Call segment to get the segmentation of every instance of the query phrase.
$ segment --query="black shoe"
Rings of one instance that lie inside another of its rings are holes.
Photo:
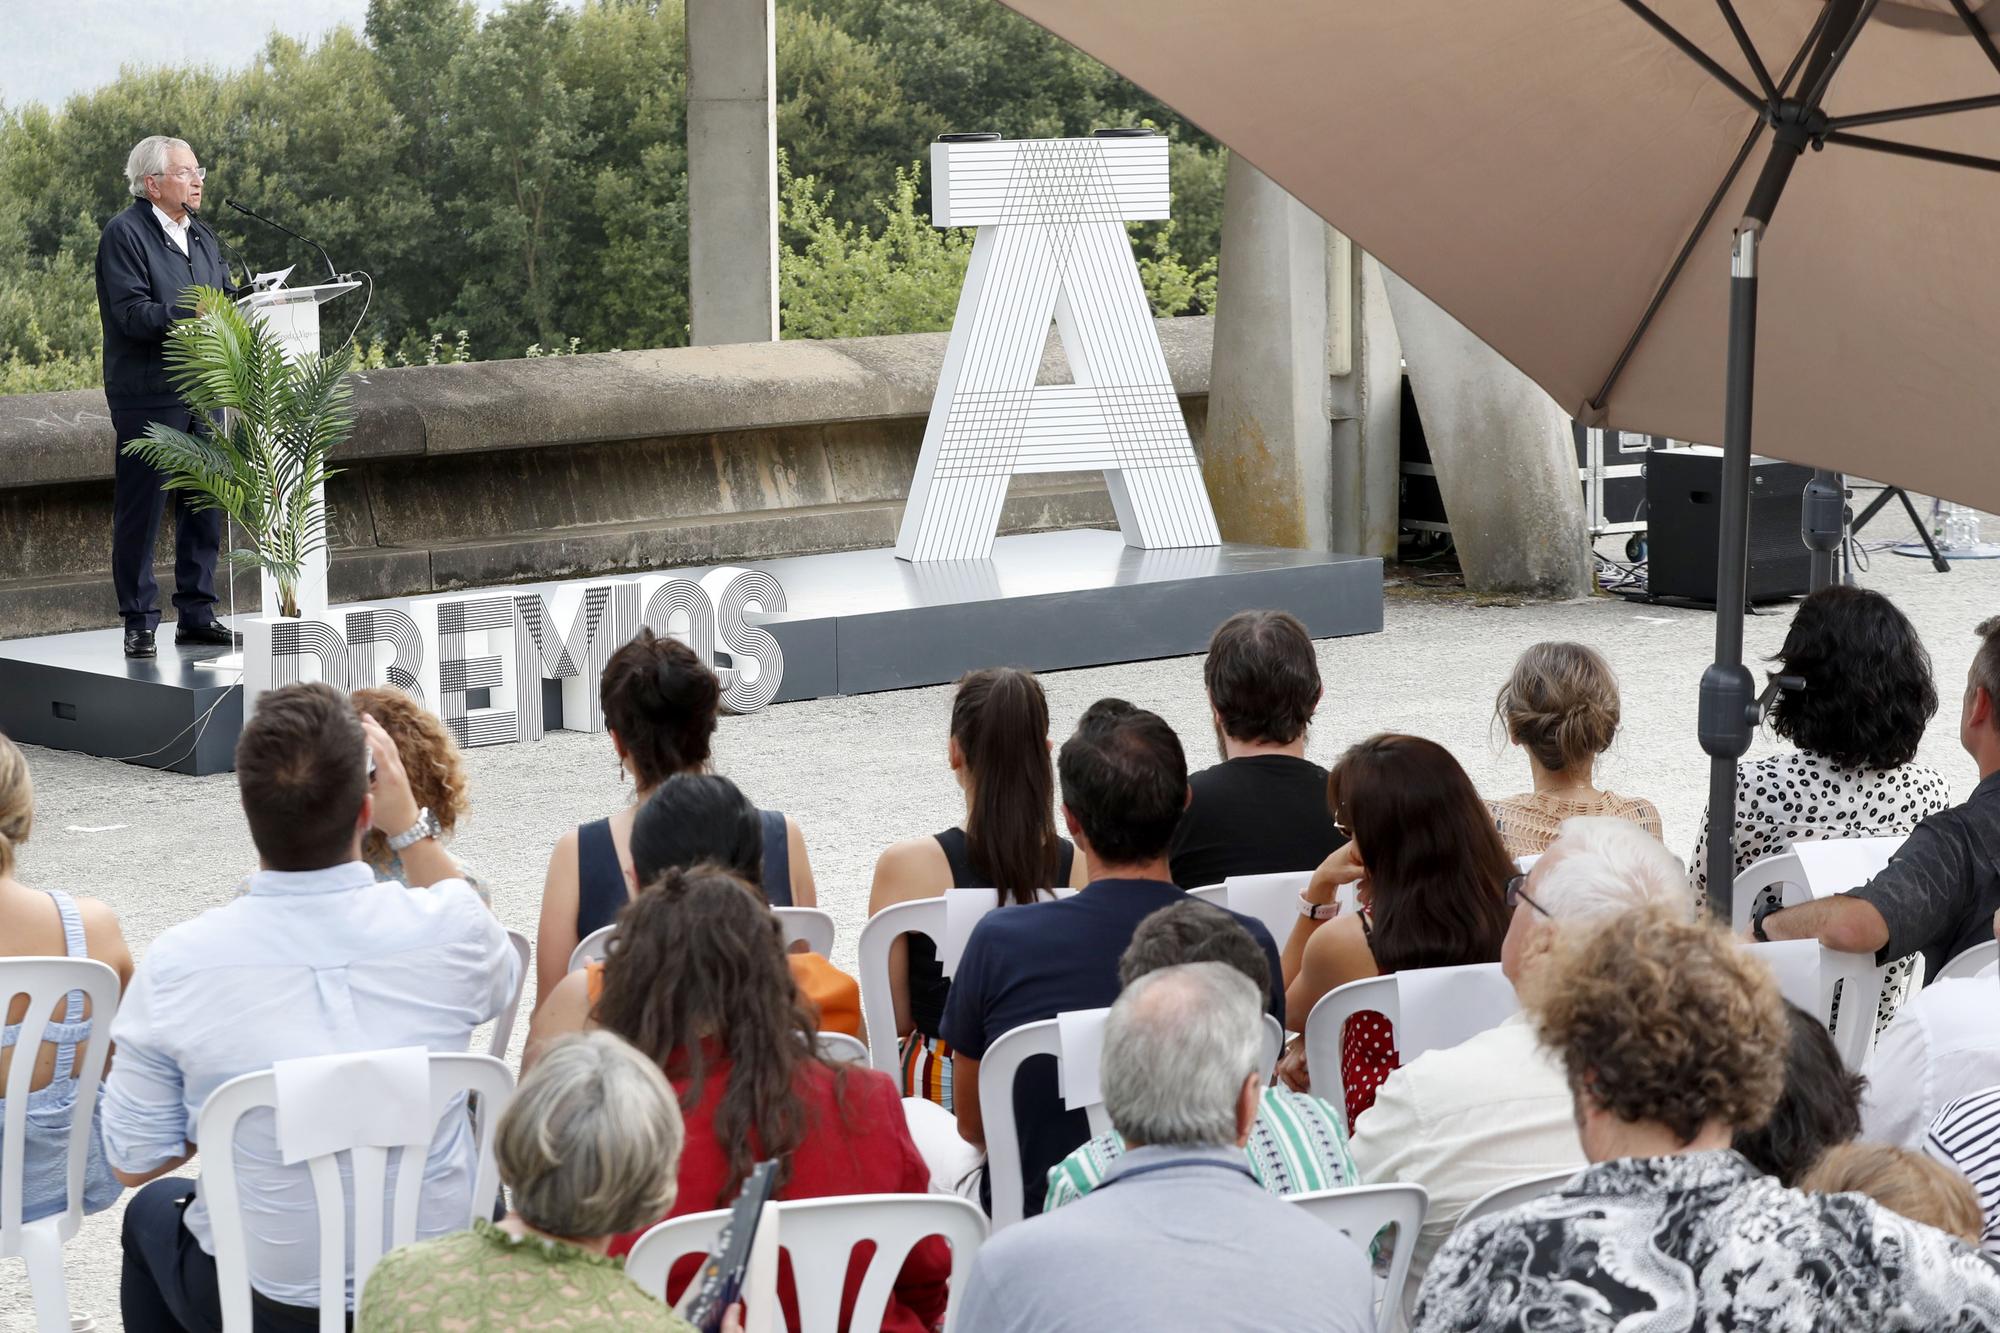
[[[212,621],[190,626],[184,622],[176,623],[175,642],[177,646],[236,647],[242,645],[241,637],[220,622]]]
[[[156,657],[155,631],[140,629],[127,629],[124,634],[123,642],[124,654],[127,659],[150,658]]]

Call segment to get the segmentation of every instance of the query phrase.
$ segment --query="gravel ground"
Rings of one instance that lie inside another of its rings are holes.
[[[1546,638],[1580,639],[1606,653],[1624,685],[1625,730],[1598,772],[1601,784],[1652,799],[1661,809],[1670,846],[1688,856],[1706,794],[1706,761],[1694,741],[1696,682],[1712,651],[1711,616],[1604,597],[1559,604],[1512,604],[1402,587],[1390,590],[1384,634],[1319,643],[1326,693],[1307,752],[1324,765],[1353,741],[1383,729],[1416,732],[1450,745],[1485,794],[1497,796],[1527,787],[1526,761],[1506,748],[1491,720],[1493,697],[1520,649]],[[761,803],[790,812],[805,832],[822,904],[840,924],[836,961],[851,968],[874,857],[891,840],[945,828],[963,815],[945,764],[949,687],[779,705],[755,716],[724,719],[715,747],[716,763]],[[255,860],[228,775],[197,779],[31,747],[39,800],[36,830],[18,869],[25,883],[100,897],[116,907],[138,958],[162,929],[227,900]],[[533,937],[545,858],[562,829],[618,808],[628,793],[604,736],[552,732],[542,743],[477,750],[467,756],[474,806],[455,848],[490,883],[501,919]],[[1965,562],[1939,577],[1927,562],[1878,552],[1861,581],[1894,597],[1913,618],[1933,655],[1944,706],[1919,758],[1947,775],[1961,800],[1977,779],[1956,741],[1956,702],[1976,643],[1970,627],[2000,609],[2000,562]],[[1159,711],[1179,730],[1196,766],[1213,759],[1198,656],[1045,675],[1057,737],[1091,700],[1114,694]],[[88,1219],[66,1251],[72,1306],[116,1328],[120,1207]],[[0,1260],[0,1331],[32,1329],[32,1313],[20,1263]],[[1778,648],[1790,617],[1783,608],[1748,622],[1747,654],[1758,659]],[[1871,538],[1903,535],[1886,514]]]

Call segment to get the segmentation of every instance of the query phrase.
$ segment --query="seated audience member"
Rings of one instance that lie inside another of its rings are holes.
[[[1829,1150],[1852,1140],[1861,1132],[1861,1097],[1868,1080],[1846,1068],[1825,1026],[1815,1015],[1787,1001],[1785,1007],[1789,1030],[1782,1091],[1767,1122],[1754,1129],[1738,1129],[1731,1145],[1754,1168],[1788,1186],[1800,1187],[1800,1177]]]
[[[33,890],[16,878],[16,854],[32,832],[34,787],[25,757],[11,739],[0,733],[0,963],[13,956],[90,958],[113,967],[122,988],[129,985],[134,966],[115,912],[96,899],[76,899],[61,890]],[[62,1212],[69,1206],[67,1171],[71,1124],[79,1109],[75,1068],[97,1026],[83,992],[71,992],[55,1007],[36,1054],[26,1111],[21,1190],[22,1221],[30,1222]],[[82,1199],[85,1212],[101,1212],[116,1200],[122,1187],[104,1158],[101,1124],[94,1127],[88,1141]],[[4,1092],[27,1013],[27,996],[11,996],[0,1044],[0,1092]],[[97,1120],[102,1085],[97,1102],[82,1112]],[[0,1119],[4,1119],[6,1100],[0,1096]]]
[[[615,814],[580,826],[558,839],[547,869],[536,942],[537,1006],[567,974],[569,958],[582,938],[613,922],[636,888],[629,838],[636,813],[659,784],[672,774],[706,771],[720,706],[720,684],[715,674],[684,642],[645,629],[611,656],[600,681],[600,703],[614,750],[636,789],[631,805]],[[795,823],[778,811],[762,811],[763,894],[773,906],[816,906],[816,894],[802,836]]]
[[[398,751],[414,799],[421,808],[419,819],[433,825],[440,846],[451,838],[468,807],[468,783],[457,744],[439,718],[408,693],[391,685],[354,690],[350,696],[357,711],[379,723]],[[386,834],[372,828],[363,840],[363,858],[380,878],[405,882],[401,856],[389,847]],[[478,877],[453,854],[454,873],[490,901],[490,895]]]
[[[952,888],[994,888],[1002,905],[1031,903],[1054,886],[1082,886],[1084,864],[1054,825],[1054,783],[1046,700],[1039,682],[1029,672],[1006,668],[972,671],[959,680],[952,703],[947,759],[965,799],[964,823],[933,836],[907,839],[885,849],[876,863],[869,904],[870,916],[896,903],[935,897]],[[903,1093],[953,1109],[950,1050],[940,1036],[949,984],[939,960],[936,941],[911,933],[890,946],[889,976],[899,1041]]]
[[[1169,879],[1167,849],[1187,798],[1185,761],[1178,738],[1162,718],[1121,700],[1104,699],[1088,708],[1057,757],[1065,824],[1086,862],[1088,885],[1070,898],[1006,908],[983,916],[968,939],[948,997],[941,1035],[954,1051],[954,1111],[962,1138],[973,1146],[986,1146],[977,1082],[979,1063],[993,1042],[1012,1029],[1068,1011],[1106,1007],[1119,995],[1118,961],[1141,922],[1154,911],[1188,899]],[[1024,1211],[1039,1213],[1050,1168],[1091,1137],[1085,1112],[1063,1110],[1051,1060],[1028,1061],[1015,1081],[1014,1098],[1022,1162]],[[1266,952],[1275,978],[1277,951],[1264,925],[1232,913]],[[1282,993],[1273,981],[1272,1010],[1282,1012]]]
[[[1993,1327],[2000,1318],[2000,1265],[1945,1234],[1906,1220],[1859,1195],[1807,1195],[1760,1174],[1729,1147],[1735,1134],[1767,1118],[1782,1091],[1788,1022],[1769,968],[1717,925],[1688,923],[1679,911],[1633,909],[1557,943],[1524,990],[1532,1023],[1568,1075],[1588,1168],[1564,1188],[1514,1209],[1463,1224],[1437,1253],[1422,1287],[1413,1324],[1418,1333],[1524,1333],[1531,1329],[1780,1329],[1817,1333]]]
[[[1991,975],[1934,981],[1912,996],[1876,1040],[1868,1065],[1868,1085],[1862,1100],[1862,1133],[1867,1140],[1920,1151],[1931,1123],[1948,1102],[2000,1083],[2000,1022],[1996,1022],[1995,983]],[[1994,930],[2000,936],[2000,913],[1995,913]]]
[[[1975,1246],[1981,1243],[1984,1222],[1977,1193],[1958,1171],[1914,1151],[1873,1143],[1844,1143],[1829,1149],[1798,1183],[1799,1190],[1820,1194],[1859,1193],[1893,1213],[1934,1228]]]
[[[639,884],[650,885],[668,870],[687,870],[702,864],[727,871],[757,891],[763,846],[763,826],[760,814],[729,778],[711,774],[678,774],[664,780],[636,813],[629,846]],[[802,998],[813,1008],[822,1031],[837,1031],[865,1040],[858,983],[818,954],[795,949],[786,958]],[[533,1016],[529,1040],[531,1046],[545,1039],[545,1033],[582,1030],[594,995],[601,987],[601,962],[567,975]]]
[[[523,1079],[498,1123],[494,1154],[513,1207],[498,1224],[478,1218],[470,1230],[400,1248],[384,1257],[370,1276],[357,1313],[360,1333],[433,1333],[441,1329],[567,1330],[636,1327],[692,1333],[691,1327],[624,1275],[622,1261],[607,1254],[613,1236],[651,1223],[674,1204],[683,1132],[676,1096],[657,1066],[609,1032],[563,1038]]]
[[[2000,907],[2000,724],[2000,616],[1977,627],[1982,643],[1970,668],[1960,716],[1960,742],[1977,765],[1981,780],[1964,804],[1928,814],[1913,828],[1886,868],[1860,888],[1779,910],[1769,903],[1759,908],[1752,927],[1757,937],[1778,940],[1816,938],[1828,949],[1873,954],[1880,965],[1922,953],[1925,975],[1933,977],[1955,956],[1992,935],[1994,914]],[[1906,748],[1912,754],[1922,728],[1906,684],[1889,677],[1874,683],[1850,712],[1826,717],[1826,725],[1853,728],[1865,737],[1873,733],[1870,723],[1908,715],[1911,720]],[[1844,639],[1825,647],[1831,657],[1861,667],[1871,655]],[[1915,814],[1923,804],[1914,793],[1882,793],[1875,800]],[[1832,587],[1813,597],[1834,593],[1860,590]]]
[[[1190,889],[1215,884],[1237,875],[1311,871],[1347,839],[1325,805],[1327,771],[1304,757],[1308,729],[1323,692],[1312,640],[1298,620],[1283,611],[1245,611],[1230,617],[1214,632],[1204,665],[1204,678],[1221,762],[1190,776],[1191,800],[1172,842],[1170,869],[1175,883]]]
[[[1358,1184],[1340,1111],[1323,1100],[1276,1085],[1260,1088],[1260,1103],[1244,1149],[1253,1176],[1270,1194],[1286,1195]],[[1198,962],[1221,962],[1241,972],[1263,996],[1270,990],[1269,965],[1258,943],[1225,910],[1195,898],[1153,912],[1138,928],[1118,964],[1122,986],[1163,968]],[[1049,1173],[1045,1211],[1078,1200],[1102,1183],[1129,1147],[1114,1127],[1069,1155]]]
[[[1509,924],[1504,891],[1514,871],[1486,806],[1453,756],[1438,744],[1415,736],[1384,734],[1350,747],[1330,775],[1327,803],[1352,839],[1320,865],[1302,898],[1300,917],[1283,949],[1287,1027],[1302,1034],[1313,1006],[1327,993],[1349,982],[1408,969],[1496,962]],[[1390,1022],[1373,1010],[1357,1013],[1344,1025],[1341,1076],[1350,1126],[1372,1104],[1377,1089],[1398,1063]],[[1291,1086],[1304,1088],[1310,1075],[1296,1046],[1282,1070]],[[1340,886],[1360,880],[1359,911],[1342,914],[1333,897]]]
[[[1929,1126],[1923,1149],[1929,1156],[1959,1172],[1974,1189],[1984,1220],[1983,1246],[1986,1252],[2000,1258],[2000,1086],[1964,1095],[1947,1104]]]
[[[1610,816],[1630,820],[1657,838],[1663,834],[1658,809],[1642,798],[1622,796],[1593,786],[1595,763],[1615,739],[1620,720],[1620,696],[1616,679],[1604,657],[1591,648],[1571,642],[1543,642],[1523,652],[1496,700],[1495,712],[1511,742],[1527,752],[1533,784],[1531,792],[1499,799],[1490,804],[1508,856],[1518,858],[1543,853],[1567,818],[1583,816]]]
[[[1413,1183],[1425,1187],[1430,1199],[1409,1275],[1409,1291],[1419,1286],[1430,1259],[1469,1206],[1491,1190],[1524,1178],[1584,1167],[1567,1076],[1542,1046],[1525,1014],[1517,1013],[1455,1047],[1429,1051],[1391,1073],[1378,1090],[1372,1107],[1356,1121],[1350,1145],[1364,1184]],[[1571,816],[1529,874],[1511,882],[1512,913],[1500,956],[1502,970],[1517,991],[1546,958],[1558,937],[1640,906],[1655,905],[1691,920],[1692,900],[1683,866],[1657,839],[1627,820],[1601,816]]]
[[[1259,1187],[1244,1159],[1263,1084],[1260,992],[1236,968],[1216,961],[1164,967],[1135,979],[1111,1007],[1104,1034],[1102,1080],[1106,1111],[1129,1148],[1090,1195],[1070,1206],[999,1232],[978,1249],[959,1301],[956,1326],[963,1333],[1095,1333],[1110,1329],[1373,1330],[1373,1280],[1366,1259],[1347,1237]]]
[[[102,1110],[106,1154],[123,1182],[138,1188],[124,1212],[121,1302],[125,1327],[134,1330],[219,1327],[220,1312],[207,1202],[189,1178],[159,1179],[193,1159],[198,1112],[221,1084],[284,1059],[419,1046],[438,1052],[464,1052],[476,1025],[492,1020],[514,997],[520,963],[504,931],[424,825],[396,748],[378,723],[358,717],[347,697],[325,684],[293,684],[264,693],[243,729],[234,754],[240,798],[261,867],[232,901],[164,931],[150,946],[111,1028],[115,1051]],[[260,1329],[313,1319],[320,1296],[316,1196],[306,1164],[283,1164],[270,1113],[254,1113],[241,1123],[233,1145],[207,1145],[211,1153],[233,1151]],[[443,1116],[423,1170],[416,1232],[427,1239],[465,1226],[476,1165],[468,1117],[456,1110]],[[413,888],[377,878],[360,856],[364,835],[373,828],[388,834]]]
[[[909,1136],[893,1079],[864,1067],[830,1064],[816,1054],[817,1023],[792,980],[779,924],[743,880],[700,866],[692,871],[669,870],[642,890],[621,915],[588,1022],[625,1038],[662,1068],[680,1097],[687,1132],[671,1216],[729,1207],[756,1160],[780,1160],[777,1199],[789,1200],[877,1193],[927,1193],[931,1175]],[[914,1331],[934,1326],[944,1311],[951,1258],[941,1237],[917,1245],[901,1269],[883,1328]],[[799,1327],[788,1259],[781,1273],[781,1293],[792,1329]],[[668,1298],[677,1300],[698,1263],[692,1256],[673,1270]],[[857,1260],[845,1288],[842,1327],[860,1283],[863,1266]],[[623,1255],[644,1227],[615,1238],[609,1252]]]

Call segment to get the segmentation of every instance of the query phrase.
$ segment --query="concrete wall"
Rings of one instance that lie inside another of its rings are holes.
[[[893,544],[947,339],[943,333],[846,340],[701,347],[374,371],[357,377],[358,428],[336,460],[344,472],[329,482],[332,597],[344,600]],[[0,638],[116,623],[108,570],[113,436],[100,392],[0,397]],[[1116,524],[1101,478],[1080,473],[1016,478],[1002,523],[1010,531]],[[1212,326],[1206,317],[1160,321],[1161,338],[1197,448],[1204,438]],[[171,615],[171,523],[164,524],[158,554],[163,608]],[[1044,381],[1068,378],[1058,347],[1044,356]],[[238,599],[255,600],[255,580],[239,576]]]

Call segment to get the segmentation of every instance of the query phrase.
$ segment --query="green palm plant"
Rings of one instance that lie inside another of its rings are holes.
[[[315,501],[325,480],[338,472],[327,467],[330,453],[350,436],[354,422],[349,381],[352,349],[286,362],[280,343],[263,322],[246,315],[225,293],[212,287],[190,288],[194,313],[171,326],[164,357],[171,381],[196,416],[200,431],[191,434],[152,422],[144,437],[125,443],[124,450],[162,472],[164,488],[192,493],[199,508],[221,509],[245,535],[247,547],[228,551],[224,557],[233,567],[259,570],[276,584],[283,616],[298,617],[297,589],[307,560],[326,544],[325,509]]]

